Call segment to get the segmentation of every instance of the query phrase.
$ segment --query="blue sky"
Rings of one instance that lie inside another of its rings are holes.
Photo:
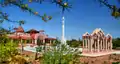
[[[92,33],[93,30],[97,28],[101,28],[105,33],[105,34],[110,33],[114,38],[116,37],[120,37],[120,20],[118,20],[112,17],[110,13],[110,10],[106,7],[100,7],[99,3],[94,0],[75,0],[71,1],[71,2],[73,6],[71,10],[70,8],[70,12],[66,11],[64,15],[65,17],[65,37],[68,39],[74,38],[75,39],[81,38],[83,33],[87,32]],[[9,6],[4,8],[0,8],[0,10],[1,10],[8,13],[9,14],[9,18],[13,20],[25,20],[26,22],[26,24],[22,26],[25,30],[26,31],[33,28],[33,29],[40,30],[45,30],[45,33],[49,35],[51,37],[57,37],[61,38],[61,23],[62,17],[61,12],[61,8],[60,8],[54,4],[46,3],[40,4],[36,3],[33,3],[29,4],[29,6],[41,14],[45,13],[53,16],[53,19],[47,23],[42,21],[41,18],[40,18],[36,16],[32,15],[31,16],[29,12],[21,12],[23,11],[19,8],[15,6],[13,6],[9,7]],[[19,25],[15,23],[4,22],[2,25],[3,27],[8,28],[10,26],[16,27]],[[111,0],[110,4],[114,4],[116,3],[115,0]]]

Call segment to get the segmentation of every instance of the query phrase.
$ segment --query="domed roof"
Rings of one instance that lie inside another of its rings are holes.
[[[33,33],[38,33],[40,32],[34,29],[31,29],[25,33],[30,33],[35,32]]]
[[[98,28],[96,28],[93,32],[92,34],[97,33],[101,30]]]
[[[112,37],[109,33],[105,36],[108,37]]]
[[[97,35],[98,32],[102,32],[104,34],[103,30],[100,28],[96,28],[92,33],[92,34],[96,33]]]
[[[15,28],[16,32],[24,32],[24,29],[20,26],[17,28]]]
[[[82,35],[85,36],[89,35],[89,33],[87,32],[84,34]]]

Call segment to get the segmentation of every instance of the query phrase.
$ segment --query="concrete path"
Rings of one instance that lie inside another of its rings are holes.
[[[105,52],[93,53],[83,53],[80,55],[87,56],[93,57],[106,55],[111,54],[120,54],[120,50],[118,51],[111,51]]]

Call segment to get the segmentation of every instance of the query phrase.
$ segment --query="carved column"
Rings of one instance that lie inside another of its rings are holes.
[[[109,47],[110,41],[107,39],[108,40],[107,44],[107,48],[109,52]]]
[[[104,47],[103,45],[104,45],[102,40],[101,39],[102,47],[102,52]]]
[[[106,41],[106,51],[108,51],[108,44],[107,39],[105,39]]]
[[[86,37],[84,40],[84,53],[86,50]]]
[[[90,52],[90,39],[88,39],[88,52]]]
[[[92,37],[90,41],[92,42],[90,42],[91,52],[93,52],[92,46],[93,44],[93,39]]]
[[[84,38],[83,40],[83,50],[84,48]]]
[[[87,46],[86,47],[88,53],[88,39],[87,37],[86,42]]]
[[[108,43],[108,50],[110,50],[110,40]]]
[[[91,37],[89,40],[89,52],[91,52]]]
[[[85,39],[85,49],[87,52],[87,39]]]
[[[112,38],[111,40],[111,51],[112,49],[113,45],[112,42]]]
[[[97,45],[97,52],[99,52],[99,40],[98,38]]]
[[[103,42],[103,52],[105,49],[105,45],[104,40],[102,40]]]
[[[102,46],[103,48],[102,43],[102,41],[100,41],[101,45],[100,44],[101,48],[101,52],[102,50]]]
[[[105,43],[104,47],[105,46],[104,50],[106,51],[106,40],[104,38],[104,45]]]
[[[85,39],[83,37],[83,48],[82,49],[84,53],[84,46],[85,48],[84,43]]]
[[[97,42],[95,40],[94,44],[95,42],[95,47],[94,51],[96,52],[96,44]]]

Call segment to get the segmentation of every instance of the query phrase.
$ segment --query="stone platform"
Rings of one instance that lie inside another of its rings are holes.
[[[87,56],[94,57],[106,55],[113,54],[120,54],[120,50],[115,50],[113,51],[104,52],[94,53],[83,53],[80,55]]]

